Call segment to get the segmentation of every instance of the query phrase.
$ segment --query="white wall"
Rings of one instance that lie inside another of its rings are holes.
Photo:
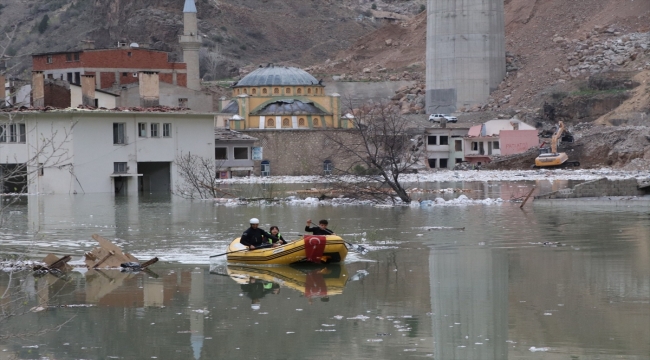
[[[53,193],[57,194],[114,192],[113,182],[114,162],[127,162],[129,175],[136,175],[138,162],[172,162],[170,175],[172,190],[180,180],[174,161],[179,154],[190,152],[197,155],[210,158],[214,158],[214,123],[213,114],[156,113],[139,113],[96,111],[60,111],[62,112],[33,113],[24,115],[28,131],[27,144],[2,145],[0,155],[15,156],[24,162],[31,157],[30,149],[43,147],[43,139],[53,139],[59,149],[57,159],[47,159],[47,150],[38,162],[46,163],[42,176],[35,176],[29,187],[29,193]],[[138,122],[153,123],[159,123],[161,136],[141,138],[137,136],[137,126]],[[126,144],[113,144],[113,123],[124,123],[126,127]],[[172,123],[171,138],[162,138],[162,123]],[[131,176],[129,180],[128,189],[130,194],[137,192],[137,176]]]
[[[112,109],[117,106],[117,102],[116,98],[119,96],[111,95],[103,92],[95,91],[95,98],[98,99],[98,103],[99,107],[103,107],[108,109]],[[81,87],[71,84],[70,85],[71,103],[71,107],[75,108],[82,104],[82,92]]]

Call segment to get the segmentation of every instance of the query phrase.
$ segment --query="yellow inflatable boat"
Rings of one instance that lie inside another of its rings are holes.
[[[324,264],[344,262],[348,252],[345,242],[341,237],[334,235],[321,236],[313,235],[305,235],[303,238],[275,248],[265,248],[253,250],[248,250],[244,245],[240,244],[240,238],[235,239],[228,247],[227,261],[231,263],[254,264],[285,265],[301,263],[319,263]]]

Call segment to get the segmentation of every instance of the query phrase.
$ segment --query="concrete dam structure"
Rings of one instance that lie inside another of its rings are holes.
[[[504,0],[428,0],[427,5],[426,89],[426,108],[428,113],[451,113],[463,107],[470,107],[485,103],[491,91],[496,89],[506,75],[505,47]]]

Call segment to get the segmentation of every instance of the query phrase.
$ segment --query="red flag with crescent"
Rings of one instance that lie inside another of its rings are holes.
[[[304,235],[304,243],[306,255],[307,260],[311,262],[317,263],[321,263],[321,258],[324,252],[326,244],[326,237],[317,235]]]

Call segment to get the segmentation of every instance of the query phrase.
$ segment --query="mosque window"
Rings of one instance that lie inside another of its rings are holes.
[[[262,94],[267,94],[267,89],[265,88],[263,89],[262,90]]]
[[[291,88],[287,87],[285,90],[285,91],[287,94],[291,94]]]
[[[289,118],[284,118],[282,121],[282,126],[284,127],[288,127],[290,126],[290,122]]]
[[[239,95],[239,89],[237,89],[236,91],[235,89],[235,94]]]
[[[273,118],[269,118],[268,120],[267,118],[267,122],[266,126],[269,127],[275,127],[275,122]]]
[[[311,94],[312,90],[311,88],[308,88],[307,91],[308,94]]]
[[[313,120],[313,126],[316,127],[320,126],[319,123],[319,118],[317,117],[316,116]]]
[[[247,90],[245,87],[243,90],[244,94],[247,94]]]
[[[279,94],[279,88],[274,88],[274,94]]]
[[[256,89],[252,89],[251,91],[252,95],[256,95]]]
[[[304,118],[300,118],[298,122],[298,125],[301,127],[305,127],[305,120]]]
[[[302,89],[300,88],[297,89],[297,94],[302,94]]]

